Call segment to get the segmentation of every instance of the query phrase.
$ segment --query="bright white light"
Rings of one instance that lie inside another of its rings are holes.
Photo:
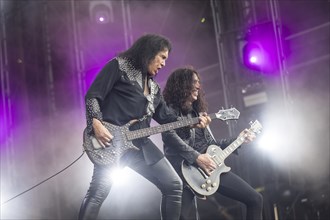
[[[268,107],[273,111],[268,111],[267,117],[263,117],[263,130],[258,136],[256,140],[257,147],[264,152],[263,155],[267,157],[271,161],[279,167],[284,167],[290,163],[291,164],[295,158],[298,152],[301,152],[301,148],[297,153],[297,146],[296,135],[298,131],[294,125],[292,118],[287,117],[284,113],[284,111],[279,108],[275,109],[270,106]]]
[[[18,200],[12,199],[14,200],[8,200],[14,197],[14,193],[10,191],[13,191],[5,188],[7,187],[2,187],[1,185],[1,189],[0,210],[1,210],[0,215],[0,219],[9,219],[10,216],[12,220],[13,218],[13,216],[18,215],[17,210],[14,211],[13,207],[20,207],[19,211],[23,211],[22,207],[26,206],[22,203],[22,200],[16,199]],[[17,218],[16,218],[14,219],[19,219]]]
[[[256,65],[261,65],[265,62],[264,58],[265,54],[263,52],[260,48],[254,48],[252,49],[251,50],[249,56],[249,62]]]
[[[123,168],[115,168],[110,174],[109,172],[109,177],[113,182],[113,183],[122,185],[128,182],[130,176],[129,171],[127,167]]]
[[[279,138],[279,134],[273,133],[275,132],[269,132],[267,133],[263,133],[259,138],[258,143],[257,141],[257,146],[261,149],[268,152],[272,152],[276,151],[281,144],[280,142],[281,138]]]
[[[283,127],[278,125],[278,121],[271,120],[272,123],[268,123],[264,125],[264,129],[259,136],[257,140],[257,146],[269,155],[272,159],[273,160],[277,161],[277,160],[281,161],[289,159],[292,149],[292,140],[288,135],[288,131],[284,130]]]
[[[104,17],[99,17],[99,21],[102,22],[104,21]]]
[[[256,63],[257,61],[257,57],[255,56],[251,56],[253,57],[249,57],[251,58],[249,59],[251,63]]]

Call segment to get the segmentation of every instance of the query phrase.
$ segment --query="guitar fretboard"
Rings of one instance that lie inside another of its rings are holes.
[[[242,145],[245,139],[243,136],[240,136],[221,152],[222,155],[221,156],[223,160],[226,158],[240,146]]]
[[[197,117],[193,118],[189,118],[182,120],[152,127],[146,128],[141,129],[133,131],[130,131],[126,133],[126,136],[128,140],[132,140],[140,138],[145,137],[156,134],[175,129],[185,127],[191,125],[198,124],[199,122],[199,118]],[[209,115],[210,118],[213,119],[217,118],[215,113]]]
[[[225,158],[226,158],[233,152],[241,145],[243,144],[245,140],[245,136],[243,135],[241,135],[227,147],[223,150],[221,152],[220,158],[221,158],[223,162]],[[256,120],[251,126],[251,128],[249,128],[249,131],[255,133],[255,134],[260,133],[260,132],[262,128],[261,124]]]

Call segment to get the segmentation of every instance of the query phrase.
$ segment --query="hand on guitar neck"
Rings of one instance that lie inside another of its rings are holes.
[[[211,122],[212,121],[211,118],[206,112],[201,112],[203,113],[200,113],[199,119],[199,123],[194,125],[193,126],[193,127],[200,128],[206,128]]]
[[[238,135],[243,137],[245,138],[244,143],[249,143],[255,140],[256,136],[255,132],[254,132],[249,129],[245,129]]]

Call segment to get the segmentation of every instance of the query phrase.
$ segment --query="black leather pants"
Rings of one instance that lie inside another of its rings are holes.
[[[182,185],[182,181],[170,164],[166,158],[164,158],[152,165],[147,165],[141,152],[138,153],[126,154],[125,158],[130,162],[125,164],[140,174],[151,182],[157,187],[159,188],[162,194],[161,209],[161,220],[178,220],[180,215],[181,209]],[[81,205],[78,220],[97,219],[98,214],[102,204],[109,194],[112,184],[109,180],[108,173],[110,168],[99,167],[95,166],[91,183],[86,195]]]
[[[219,188],[217,192],[227,197],[241,202],[246,205],[246,220],[262,220],[263,202],[263,198],[261,194],[256,191],[246,182],[241,178],[232,172],[227,172],[229,173],[222,174]]]
[[[221,174],[220,179],[220,184],[219,188],[216,193],[218,193],[234,200],[239,201],[246,205],[246,220],[262,220],[263,198],[261,194],[257,192],[246,182],[241,178],[232,172]],[[198,210],[195,204],[195,200],[196,198],[194,194],[188,187],[184,187],[184,190],[182,200],[182,211],[180,220],[190,219],[191,210],[194,209],[193,219],[199,219],[199,215]]]

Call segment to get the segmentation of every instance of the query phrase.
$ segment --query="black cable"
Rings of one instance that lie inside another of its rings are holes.
[[[85,151],[83,151],[83,152],[79,157],[66,167],[58,172],[54,174],[46,179],[37,184],[26,190],[11,198],[2,203],[1,202],[1,206],[18,197],[31,190],[45,182],[59,174],[67,169],[71,166],[76,162],[84,155]]]

